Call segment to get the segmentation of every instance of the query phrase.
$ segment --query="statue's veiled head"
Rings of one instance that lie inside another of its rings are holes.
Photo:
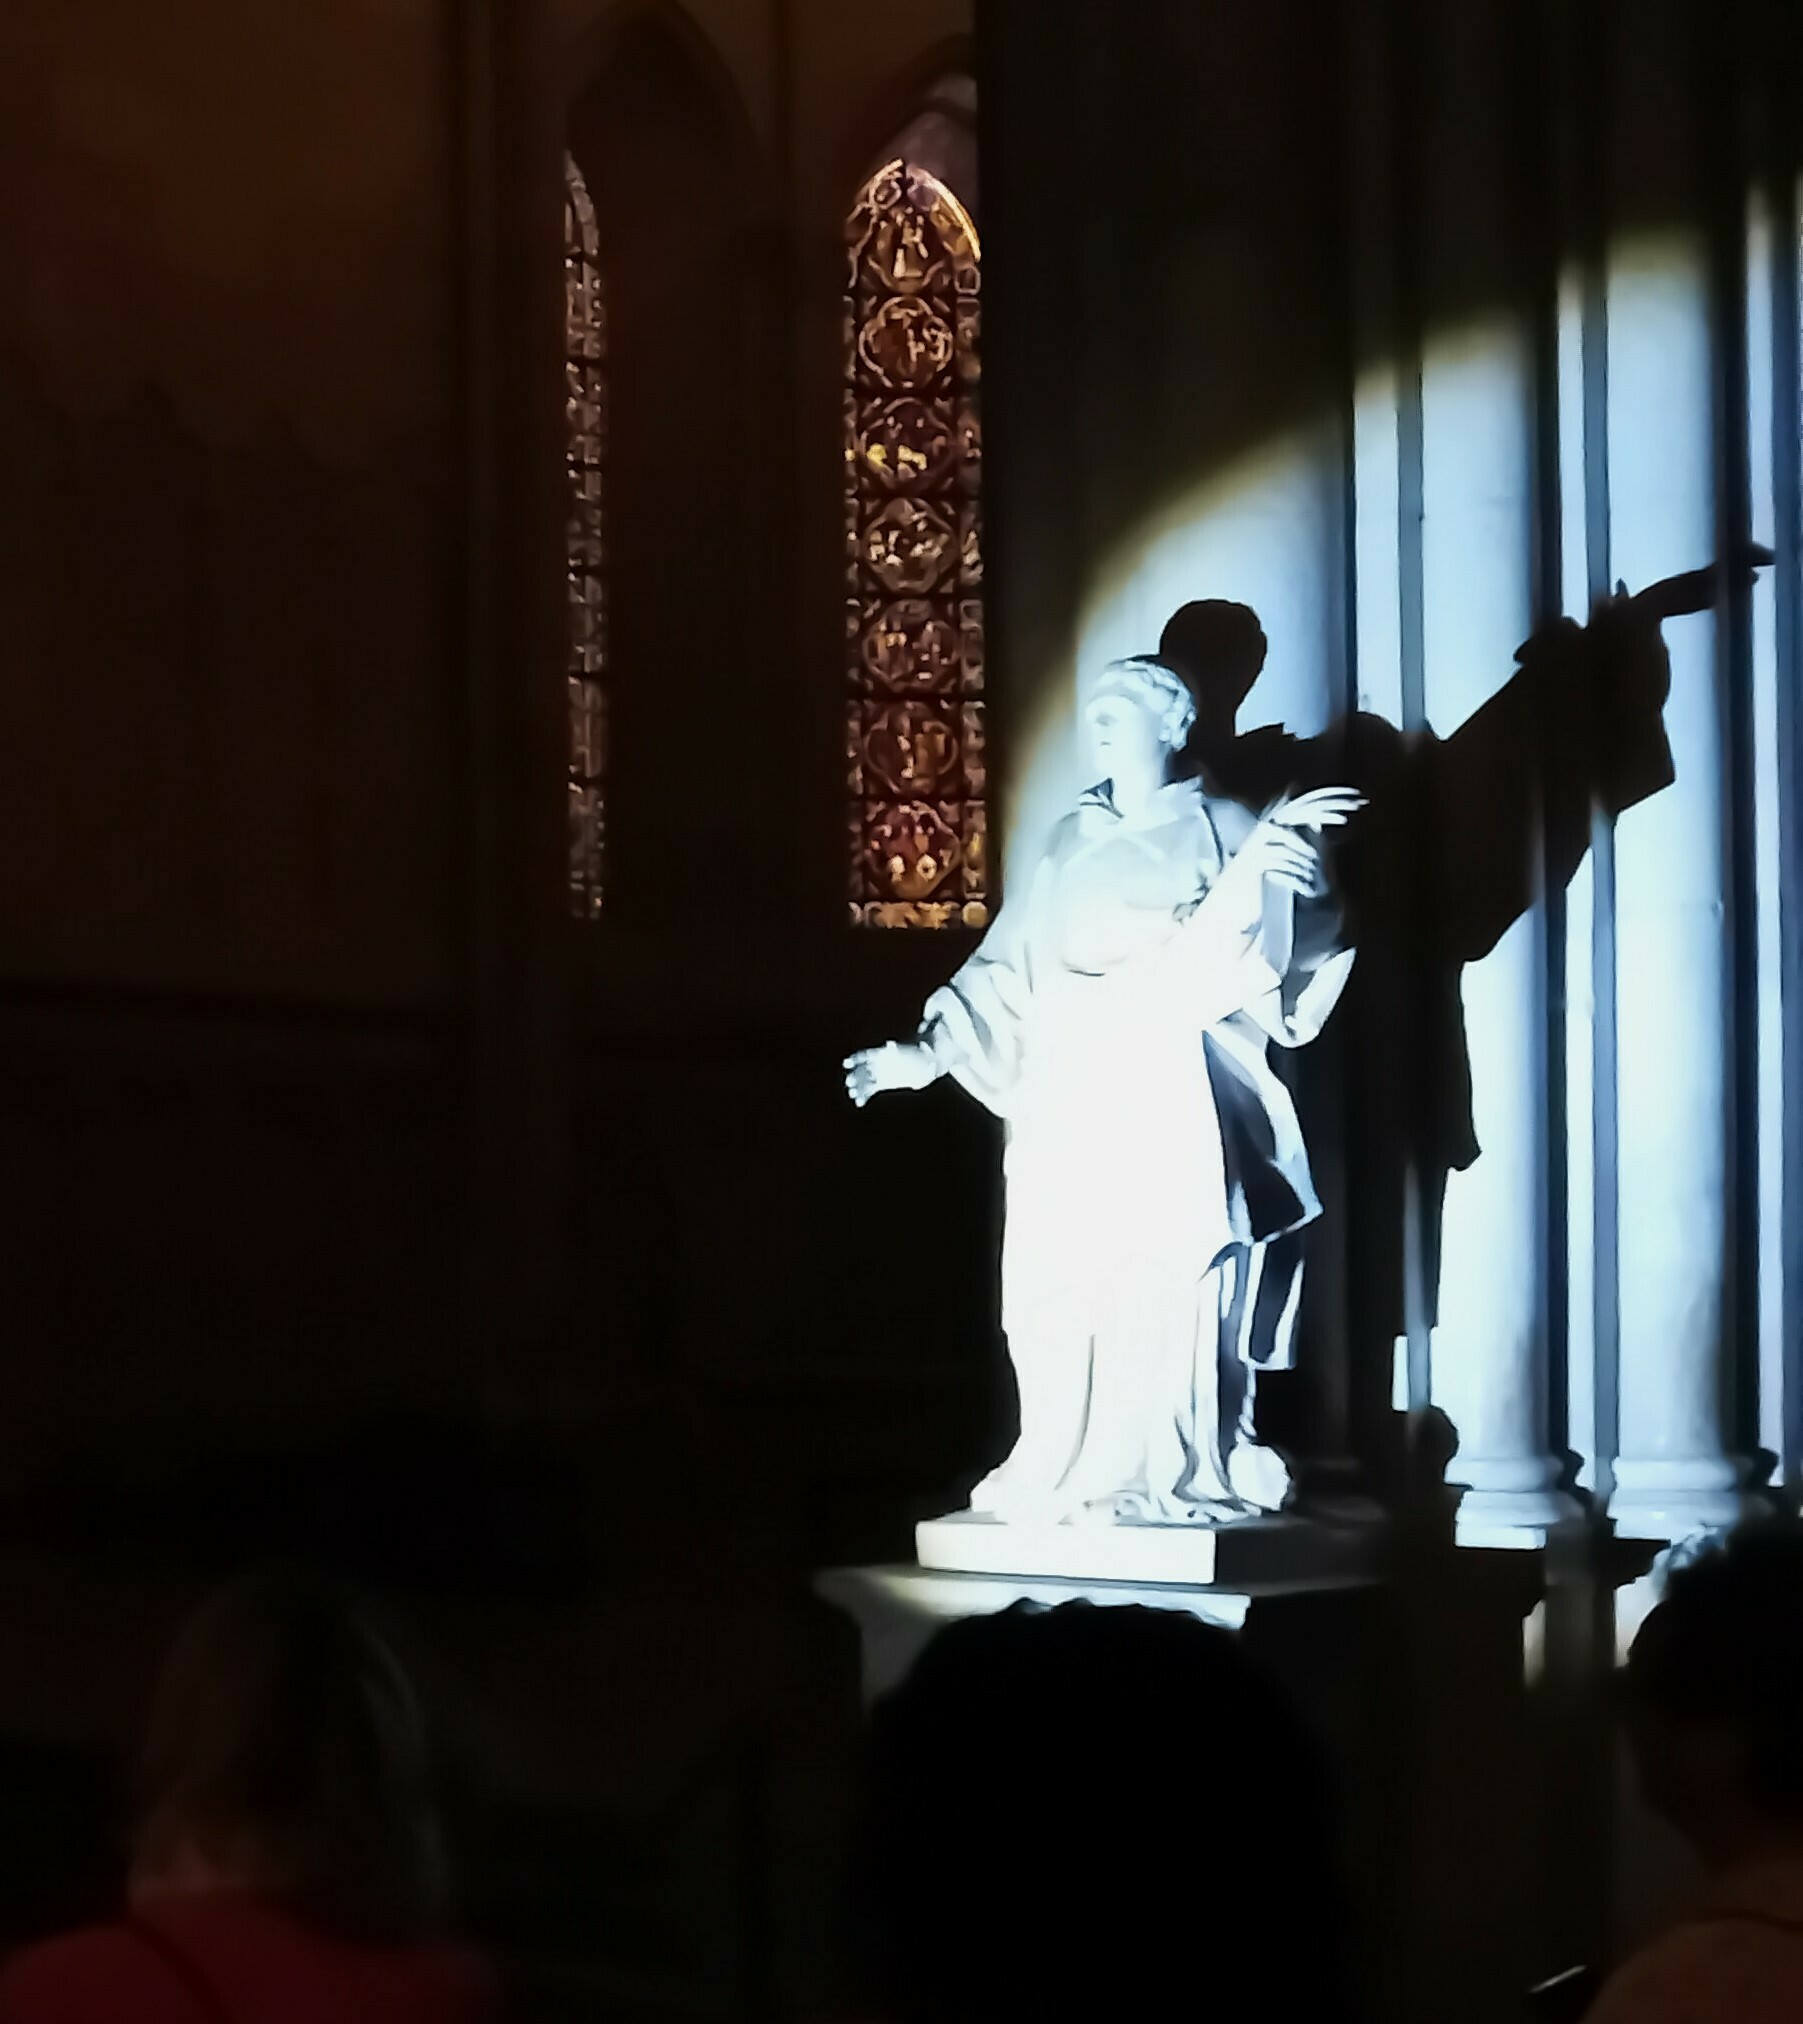
[[[1144,781],[1162,779],[1169,770],[1171,754],[1182,745],[1196,716],[1195,702],[1183,678],[1172,668],[1153,658],[1129,658],[1108,663],[1088,685],[1081,712],[1086,748],[1097,779]]]

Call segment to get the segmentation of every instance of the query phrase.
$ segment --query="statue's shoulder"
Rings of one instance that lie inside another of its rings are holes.
[[[1054,866],[1070,856],[1084,838],[1107,825],[1106,803],[1094,801],[1087,794],[1078,804],[1059,817],[1047,835],[1040,856],[1042,862]]]

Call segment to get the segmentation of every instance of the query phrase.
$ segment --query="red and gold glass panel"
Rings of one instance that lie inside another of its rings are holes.
[[[566,666],[570,731],[568,782],[569,847],[568,890],[570,911],[577,919],[592,920],[602,912],[605,838],[603,789],[607,740],[605,681],[607,637],[604,573],[603,477],[606,428],[606,326],[595,214],[579,167],[565,154],[566,466],[568,497],[566,552],[568,639]]]
[[[851,919],[878,927],[982,927],[987,919],[980,411],[980,246],[973,222],[953,193],[930,173],[899,158],[878,171],[862,189],[849,216],[844,405],[848,797]]]

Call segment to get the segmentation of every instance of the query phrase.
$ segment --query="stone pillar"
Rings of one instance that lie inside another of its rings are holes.
[[[1728,1450],[1733,1160],[1724,664],[1717,652],[1717,618],[1705,613],[1666,624],[1672,682],[1666,717],[1677,782],[1622,815],[1615,836],[1615,957],[1617,1017],[1619,1416],[1611,1517],[1627,1536],[1672,1537],[1737,1516],[1745,1467]],[[1608,449],[1611,573],[1635,587],[1708,561],[1717,549],[1715,406],[1707,245],[1701,228],[1677,224],[1651,237],[1618,233],[1607,266]],[[1667,184],[1668,209],[1681,215],[1696,181],[1696,117],[1678,8],[1639,9],[1614,50],[1622,110],[1611,165],[1621,185]]]
[[[1748,616],[1748,725],[1751,735],[1751,836],[1756,992],[1757,1242],[1759,1446],[1776,1458],[1775,1479],[1792,1490],[1803,1472],[1803,1398],[1799,1389],[1803,1325],[1803,1128],[1803,939],[1795,930],[1800,878],[1795,843],[1803,810],[1803,700],[1799,675],[1803,609],[1795,560],[1803,551],[1803,504],[1795,401],[1803,366],[1796,306],[1803,227],[1803,194],[1794,181],[1771,177],[1750,198],[1746,307],[1748,509],[1750,532],[1773,547],[1781,561],[1754,585]]]
[[[1512,250],[1508,91],[1484,87],[1486,74],[1507,80],[1514,11],[1491,0],[1434,12],[1428,72],[1439,84],[1417,111],[1422,127],[1423,260],[1445,286],[1475,232],[1516,275],[1507,310],[1444,317],[1422,331],[1420,384],[1420,551],[1422,683],[1426,720],[1441,740],[1451,740],[1513,673],[1512,651],[1533,629],[1535,364],[1524,263]],[[1576,1507],[1560,1490],[1561,1465],[1548,1448],[1546,924],[1537,860],[1539,826],[1533,781],[1511,780],[1491,819],[1506,820],[1492,847],[1518,853],[1526,909],[1461,977],[1479,1159],[1447,1180],[1431,1369],[1431,1400],[1451,1418],[1460,1445],[1447,1477],[1462,1487],[1459,1537],[1477,1543],[1536,1544]],[[1485,840],[1462,833],[1488,803],[1477,776],[1490,761],[1445,747],[1428,844],[1449,866],[1484,852]],[[1437,931],[1458,951],[1482,933],[1459,918],[1464,883],[1428,868],[1422,884],[1438,905]]]

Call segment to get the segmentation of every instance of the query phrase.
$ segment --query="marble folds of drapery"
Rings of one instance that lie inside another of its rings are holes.
[[[1022,1427],[1016,1450],[973,1499],[973,1509],[1157,1519],[1230,1515],[1245,1507],[1226,1477],[1248,1366],[1287,1362],[1300,1272],[1297,1246],[1273,1247],[1320,1213],[1294,1105],[1267,1058],[1267,1044],[1306,1045],[1331,1011],[1351,963],[1327,892],[1300,901],[1269,879],[1252,885],[1221,876],[1255,817],[1183,780],[1166,786],[1137,820],[1125,820],[1104,790],[1093,790],[1057,827],[1021,898],[1006,904],[980,948],[925,1008],[923,1035],[944,1068],[1007,1123],[1001,1316],[1019,1381]]]

